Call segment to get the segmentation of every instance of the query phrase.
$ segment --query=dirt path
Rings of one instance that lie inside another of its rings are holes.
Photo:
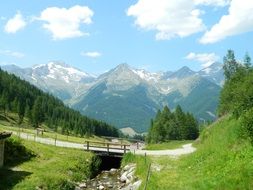
[[[173,149],[165,150],[144,150],[136,149],[136,147],[132,146],[130,146],[130,152],[137,155],[143,155],[162,156],[171,156],[176,157],[182,155],[191,153],[195,151],[197,149],[192,146],[192,143],[188,144],[186,144],[182,146],[182,148]],[[20,138],[45,144],[53,145],[61,147],[74,148],[81,149],[85,149],[85,148],[84,144],[78,143],[69,142],[65,141],[57,140],[50,138],[44,138],[32,135],[27,133],[22,132],[19,134],[18,132],[12,131],[8,131],[11,132],[15,135],[19,136]],[[94,148],[94,150],[99,151],[104,151],[107,149],[105,148]],[[110,152],[112,151],[118,153],[122,152],[123,151],[114,150],[110,150]]]
[[[143,155],[147,154],[145,155],[160,156],[171,156],[176,157],[182,155],[191,153],[197,150],[196,149],[196,148],[192,146],[192,143],[188,144],[186,144],[182,146],[182,148],[173,149],[163,150],[134,150],[135,154],[139,155]],[[133,152],[132,150],[131,152]]]

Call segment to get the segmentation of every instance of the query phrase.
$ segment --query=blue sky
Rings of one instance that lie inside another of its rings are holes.
[[[99,74],[113,68],[121,63],[127,63],[136,68],[143,68],[153,72],[160,71],[176,70],[185,65],[195,70],[199,70],[214,61],[221,61],[227,50],[231,49],[235,50],[238,59],[242,59],[246,51],[253,56],[253,1],[249,0],[137,0],[126,1],[110,0],[105,1],[97,0],[83,0],[77,1],[71,0],[39,0],[35,1],[25,0],[11,0],[1,2],[0,13],[0,65],[9,64],[15,64],[22,67],[27,67],[37,64],[42,64],[52,61],[61,61],[92,74]]]

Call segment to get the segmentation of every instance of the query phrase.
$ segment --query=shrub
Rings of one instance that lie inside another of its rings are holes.
[[[253,108],[250,109],[242,115],[242,121],[243,133],[250,138],[250,139],[253,144]]]

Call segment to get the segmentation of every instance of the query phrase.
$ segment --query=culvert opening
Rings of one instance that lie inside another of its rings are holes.
[[[109,170],[113,168],[118,169],[120,168],[121,164],[122,157],[118,157],[108,156],[102,155],[104,156],[99,156],[100,160],[101,158],[101,163],[99,169],[101,171],[105,170]]]

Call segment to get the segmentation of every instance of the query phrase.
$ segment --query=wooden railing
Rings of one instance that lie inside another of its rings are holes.
[[[100,152],[105,151],[109,153],[111,149],[112,150],[122,150],[123,153],[125,153],[130,150],[130,144],[113,143],[109,142],[90,141],[85,141],[85,143],[84,148],[85,146],[87,151],[88,150],[89,152],[89,150],[93,151],[95,150],[91,148],[101,149],[101,150],[102,151]],[[100,151],[100,150],[96,150],[96,151]]]

